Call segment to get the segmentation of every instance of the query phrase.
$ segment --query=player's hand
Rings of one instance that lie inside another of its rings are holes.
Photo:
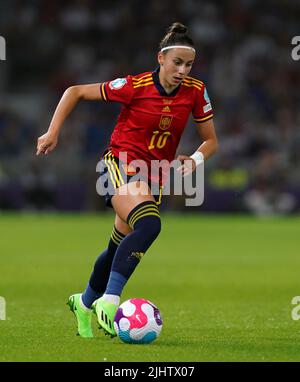
[[[38,138],[37,143],[37,150],[36,155],[42,154],[41,153],[46,155],[52,151],[53,151],[57,144],[57,140],[58,142],[57,136],[54,135],[48,132]]]
[[[184,176],[186,176],[192,173],[196,168],[196,164],[195,160],[190,157],[186,155],[180,155],[175,159],[178,160],[183,164],[177,168],[177,171],[181,173]]]

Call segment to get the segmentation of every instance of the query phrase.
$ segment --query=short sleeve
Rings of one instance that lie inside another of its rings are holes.
[[[192,111],[195,123],[199,123],[205,122],[207,121],[213,117],[213,111],[210,99],[206,88],[204,84],[201,89],[202,90],[195,90],[196,94],[194,107]]]
[[[133,88],[132,83],[131,76],[128,76],[124,78],[118,78],[109,82],[105,82],[100,84],[100,89],[101,99],[104,101],[118,102],[124,104],[128,104],[131,102],[133,95]]]

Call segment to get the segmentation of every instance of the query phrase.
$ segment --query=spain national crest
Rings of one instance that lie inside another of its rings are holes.
[[[170,128],[172,120],[173,117],[168,115],[161,115],[159,126],[159,128],[163,130],[168,130],[166,129]]]

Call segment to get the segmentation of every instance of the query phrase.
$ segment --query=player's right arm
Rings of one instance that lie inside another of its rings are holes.
[[[37,150],[36,154],[39,155],[40,153],[47,154],[51,152],[55,148],[57,144],[59,134],[63,124],[66,118],[71,112],[80,100],[97,101],[101,100],[100,89],[100,82],[95,84],[81,85],[77,85],[69,87],[64,93],[57,106],[53,116],[49,127],[47,132],[38,138],[37,143]]]

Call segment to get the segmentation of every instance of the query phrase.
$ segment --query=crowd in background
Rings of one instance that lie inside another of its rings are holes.
[[[172,22],[179,21],[187,25],[197,50],[197,59],[190,75],[205,81],[214,109],[214,119],[220,145],[219,152],[205,164],[205,202],[198,210],[210,212],[249,212],[260,215],[297,213],[300,209],[300,61],[294,61],[291,56],[291,38],[299,34],[300,4],[298,0],[283,1],[235,0],[224,1],[176,0],[123,0],[21,1],[12,0],[0,2],[0,33],[6,40],[6,61],[0,61],[0,210],[12,209],[33,210],[97,210],[105,208],[103,199],[96,194],[96,164],[107,145],[121,105],[96,102],[81,102],[65,122],[58,148],[49,157],[35,157],[36,138],[46,131],[56,106],[65,89],[70,85],[99,82],[156,69],[159,42]],[[190,119],[177,152],[189,155],[198,147],[196,128]],[[169,197],[163,208],[177,210],[184,209],[184,197]]]

